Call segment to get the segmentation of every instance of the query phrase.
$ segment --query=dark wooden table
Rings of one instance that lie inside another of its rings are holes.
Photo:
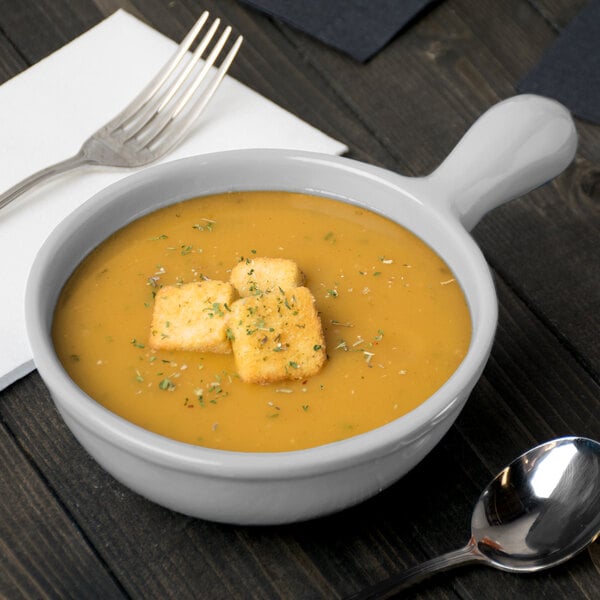
[[[600,230],[600,127],[577,120],[581,142],[575,163],[554,182],[489,214],[473,231],[493,270],[500,302],[499,329],[490,361],[463,413],[439,446],[403,480],[370,501],[332,517],[292,526],[265,528],[233,527],[187,518],[146,501],[118,484],[89,458],[63,424],[36,372],[7,388],[0,396],[0,596],[4,598],[180,598],[336,598],[345,596],[417,562],[462,546],[468,539],[471,508],[480,491],[497,470],[528,447],[557,436],[575,434],[600,439],[600,345],[600,275],[598,241]],[[410,175],[424,175],[436,167],[476,117],[495,102],[516,93],[515,86],[585,2],[579,0],[445,0],[368,63],[363,65],[232,0],[0,0],[0,84],[40,60],[121,7],[178,41],[204,7],[226,19],[247,38],[231,72],[236,78],[349,146],[350,156]],[[566,564],[543,574],[516,576],[484,568],[466,568],[435,578],[407,595],[420,598],[544,598],[593,599],[600,595],[600,550],[598,544]]]

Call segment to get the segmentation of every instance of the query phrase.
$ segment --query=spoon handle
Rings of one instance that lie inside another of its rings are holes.
[[[447,553],[410,568],[381,582],[363,590],[347,598],[346,600],[384,600],[436,573],[448,570],[454,567],[471,563],[488,561],[485,557],[480,553],[475,544],[470,542],[466,547]]]

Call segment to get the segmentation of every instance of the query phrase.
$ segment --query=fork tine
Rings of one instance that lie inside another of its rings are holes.
[[[196,78],[188,88],[171,114],[173,119],[181,112],[200,85],[201,83],[221,52],[226,42],[230,35],[232,30],[231,26],[227,26],[223,33],[209,55],[201,71]]]
[[[168,123],[152,138],[146,143],[146,147],[152,146],[152,150],[156,150],[162,153],[166,153],[179,142],[203,111],[220,85],[236,55],[243,41],[243,36],[239,36],[231,48],[207,87],[203,91],[190,106],[185,114],[178,113],[178,118],[172,117]]]
[[[231,33],[231,28],[229,25],[224,31],[210,53],[200,71],[189,84],[186,89],[182,93],[182,97],[176,100],[175,106],[156,115],[139,128],[136,132],[131,134],[126,142],[131,142],[135,139],[137,143],[146,146],[180,113],[187,104],[203,81],[218,57]]]
[[[158,88],[156,89],[153,97],[123,124],[123,129],[127,130],[125,142],[134,137],[144,125],[150,121],[168,105],[170,101],[180,88],[201,57],[214,36],[220,24],[220,19],[217,18],[202,39],[180,74],[177,77],[176,81],[162,91]],[[137,130],[133,129],[137,126]]]
[[[134,117],[137,112],[146,105],[163,85],[177,67],[204,26],[209,16],[209,11],[204,11],[194,25],[186,35],[172,56],[153,78],[130,103],[105,126],[109,129],[117,129]]]
[[[210,29],[201,41],[185,68],[164,98],[155,112],[161,112],[166,107],[185,81],[190,73],[205,51],[217,30],[220,24],[220,19],[216,18]]]

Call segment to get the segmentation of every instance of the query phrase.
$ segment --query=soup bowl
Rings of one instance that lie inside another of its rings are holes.
[[[572,161],[577,145],[576,129],[568,111],[558,103],[538,96],[522,95],[500,102],[479,118],[440,167],[427,177],[407,177],[351,159],[289,150],[244,150],[204,155],[152,167],[125,178],[97,194],[62,222],[45,242],[31,269],[26,296],[26,321],[35,364],[67,426],[83,446],[107,472],[134,491],[170,509],[199,518],[237,524],[277,524],[309,519],[338,511],[369,498],[398,480],[427,455],[455,421],[483,370],[492,347],[497,319],[497,300],[489,268],[469,231],[487,211],[552,179]],[[114,414],[86,394],[71,380],[56,355],[51,334],[53,314],[61,289],[82,258],[115,231],[157,208],[194,197],[228,191],[281,190],[322,196],[364,207],[404,226],[423,240],[445,260],[462,287],[471,314],[472,334],[469,350],[457,369],[443,385],[417,408],[385,425],[347,439],[306,449],[282,452],[240,452],[211,449],[175,441],[146,430]]]

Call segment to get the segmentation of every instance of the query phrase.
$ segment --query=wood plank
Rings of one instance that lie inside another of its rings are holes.
[[[120,9],[124,10],[141,20],[147,22],[147,20],[141,11],[137,8],[136,3],[129,0],[91,0],[81,4],[87,10],[91,10],[91,5],[95,6],[100,14],[105,18]],[[167,5],[172,6],[179,3],[172,2]],[[146,9],[144,12],[148,12]]]
[[[23,70],[26,66],[22,58],[9,40],[0,32],[0,85]]]
[[[0,597],[16,600],[20,598],[83,598],[87,597],[120,598],[124,597],[120,588],[88,542],[75,525],[59,500],[53,496],[45,481],[27,459],[5,428],[0,425],[0,542]]]
[[[589,242],[600,235],[600,214],[597,203],[600,178],[600,171],[590,172],[579,162],[554,184],[497,210],[480,224],[475,232],[475,237],[489,261],[503,278],[544,320],[560,340],[576,354],[596,380],[600,380],[600,350],[597,333],[600,326],[600,293],[597,284],[600,279],[600,264],[598,250]],[[585,192],[584,181],[588,174],[594,182],[589,192]]]
[[[10,39],[30,66],[61,47],[97,23],[101,16],[89,2],[70,2],[66,0],[41,0],[37,2],[20,2],[16,0],[0,0],[0,29],[10,38],[11,32],[18,32],[18,40]]]

